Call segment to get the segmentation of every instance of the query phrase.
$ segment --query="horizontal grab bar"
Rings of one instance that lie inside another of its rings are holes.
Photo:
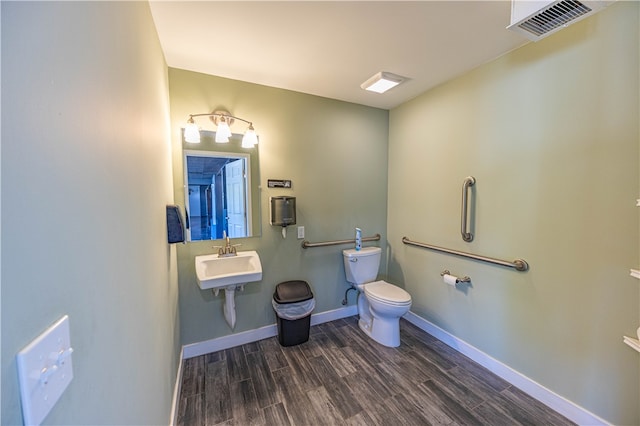
[[[469,258],[485,262],[513,268],[519,271],[527,271],[529,267],[528,263],[522,259],[517,259],[512,262],[473,254],[455,250],[448,249],[428,244],[413,241],[404,236],[401,241],[405,244],[433,250],[446,253]]]
[[[303,241],[301,245],[304,249],[312,247],[319,247],[335,245],[347,244],[351,243],[355,244],[355,239],[348,239],[346,240],[341,240],[331,241],[312,243],[306,240]],[[377,241],[381,238],[380,234],[375,234],[374,236],[362,238],[362,242]]]

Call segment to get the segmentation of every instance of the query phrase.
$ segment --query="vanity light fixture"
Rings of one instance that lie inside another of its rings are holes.
[[[208,116],[217,127],[215,139],[215,143],[228,143],[232,133],[230,127],[237,119],[250,125],[244,135],[242,141],[242,148],[250,148],[254,146],[259,142],[253,126],[250,121],[232,115],[226,111],[215,111],[210,113],[190,114],[185,127],[184,134],[185,141],[189,143],[200,143],[200,128],[195,124],[194,117]]]
[[[382,71],[377,73],[366,81],[361,84],[361,88],[366,90],[371,91],[378,93],[383,93],[405,81],[406,78],[398,75],[387,72]]]

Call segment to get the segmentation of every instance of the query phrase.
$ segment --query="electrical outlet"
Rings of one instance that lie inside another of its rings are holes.
[[[304,239],[305,237],[305,230],[304,226],[298,226],[297,229],[297,238],[300,239]]]

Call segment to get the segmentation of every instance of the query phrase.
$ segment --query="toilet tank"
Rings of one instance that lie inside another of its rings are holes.
[[[366,247],[358,251],[354,249],[343,250],[343,254],[346,278],[349,283],[358,284],[362,284],[375,281],[377,277],[382,251],[380,247]]]

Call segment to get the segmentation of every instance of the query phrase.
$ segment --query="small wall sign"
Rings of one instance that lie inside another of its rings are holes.
[[[271,188],[291,188],[292,186],[292,181],[290,180],[282,180],[268,179],[268,187]]]

